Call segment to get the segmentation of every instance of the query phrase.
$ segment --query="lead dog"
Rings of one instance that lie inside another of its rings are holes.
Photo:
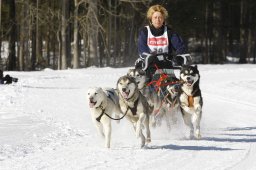
[[[194,137],[198,139],[201,138],[200,129],[200,123],[202,115],[202,111],[203,101],[199,84],[200,77],[198,69],[196,64],[196,66],[182,66],[180,73],[180,79],[184,82],[181,87],[181,93],[179,98],[180,100],[181,110],[184,121],[186,125],[190,127],[190,138]]]
[[[119,101],[120,107],[122,111],[126,116],[126,117],[133,125],[136,135],[137,138],[141,138],[141,147],[145,147],[145,142],[150,142],[151,140],[151,136],[149,126],[149,116],[153,109],[154,108],[150,107],[146,99],[141,93],[138,88],[138,86],[134,78],[129,76],[123,76],[118,79],[117,84],[117,89],[119,97]],[[142,130],[144,126],[146,130],[147,139],[146,140]]]
[[[105,147],[110,148],[111,136],[111,119],[107,116],[112,116],[113,113],[115,113],[115,118],[118,118],[121,111],[118,104],[119,100],[118,101],[118,96],[114,89],[108,88],[110,89],[103,89],[99,87],[92,87],[94,88],[89,88],[88,91],[87,97],[89,104],[91,113],[91,117],[93,122],[99,133],[105,140]]]

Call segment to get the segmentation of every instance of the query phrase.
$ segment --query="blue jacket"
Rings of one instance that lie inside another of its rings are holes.
[[[182,39],[177,33],[173,32],[172,31],[169,27],[167,27],[167,31],[169,43],[169,50],[168,48],[169,54],[173,54],[171,53],[175,52],[175,54],[182,54],[187,53],[187,50],[185,45]],[[146,27],[144,27],[140,30],[138,40],[138,51],[140,56],[143,52],[150,53],[149,46],[148,48],[147,43],[148,31]],[[164,32],[164,26],[160,27],[162,28],[157,29],[152,26],[150,26],[150,29],[153,35],[155,36],[159,36],[163,34]]]

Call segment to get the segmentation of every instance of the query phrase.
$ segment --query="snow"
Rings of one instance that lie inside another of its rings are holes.
[[[135,170],[139,169],[156,170],[165,170],[169,169],[182,170],[256,170],[256,163],[255,159],[256,151],[256,104],[255,100],[256,92],[256,65],[198,65],[201,76],[200,84],[204,101],[202,123],[201,121],[202,140],[188,140],[188,129],[182,121],[180,116],[177,124],[173,125],[170,132],[163,121],[162,127],[152,128],[152,141],[146,148],[139,149],[139,141],[135,136],[132,127],[126,119],[121,120],[120,124],[113,121],[111,149],[104,148],[104,143],[98,134],[91,120],[86,96],[88,87],[96,86],[107,87],[115,87],[118,78],[126,73],[129,68],[97,68],[93,67],[85,69],[55,71],[50,69],[34,72],[4,72],[20,79],[16,84],[0,85],[0,170],[70,170],[105,169],[118,170],[123,169]]]

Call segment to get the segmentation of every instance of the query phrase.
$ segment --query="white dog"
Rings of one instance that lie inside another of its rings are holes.
[[[110,148],[111,134],[111,121],[110,117],[115,113],[115,118],[119,118],[121,111],[118,104],[119,100],[117,95],[114,89],[103,89],[99,87],[95,87],[93,88],[89,88],[88,91],[88,96],[87,94],[90,109],[91,113],[91,116],[92,120],[96,127],[98,131],[105,139],[105,147]]]

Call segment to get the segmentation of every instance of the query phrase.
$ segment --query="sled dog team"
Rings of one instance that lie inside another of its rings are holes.
[[[197,66],[189,66],[182,66],[180,72],[180,80],[181,82],[179,90],[174,86],[167,86],[168,94],[171,98],[172,103],[164,102],[162,98],[153,90],[149,86],[145,86],[146,79],[146,75],[144,71],[137,69],[130,69],[127,74],[119,78],[116,84],[116,88],[110,88],[92,87],[88,89],[88,94],[87,96],[89,104],[92,120],[98,131],[105,139],[105,147],[110,148],[111,138],[111,121],[120,121],[120,119],[125,118],[129,121],[134,129],[136,137],[140,139],[140,147],[144,147],[146,143],[151,142],[150,126],[156,126],[157,122],[156,118],[159,120],[171,118],[175,123],[175,116],[174,114],[180,111],[182,115],[184,122],[190,129],[190,138],[201,139],[200,128],[200,122],[202,114],[202,108],[203,102],[201,92],[199,85],[200,77]],[[169,122],[171,121],[167,120],[165,121]]]

